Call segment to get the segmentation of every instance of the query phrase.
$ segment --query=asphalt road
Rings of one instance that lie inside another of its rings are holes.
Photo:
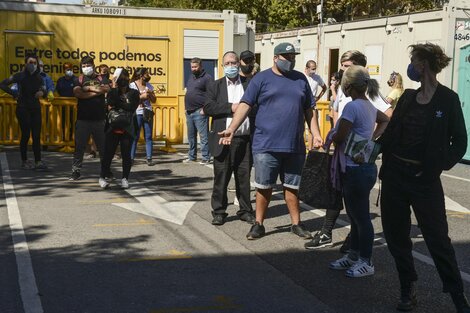
[[[117,179],[108,190],[101,190],[98,185],[99,164],[97,160],[86,160],[82,173],[83,180],[68,182],[72,155],[46,151],[45,160],[51,168],[46,171],[20,170],[18,150],[8,148],[0,154],[2,180],[0,196],[0,312],[29,313],[100,312],[157,313],[202,312],[266,313],[291,312],[306,313],[329,312],[352,313],[393,313],[398,295],[398,280],[391,257],[383,240],[379,207],[370,206],[377,239],[374,249],[375,276],[357,279],[346,278],[343,273],[329,270],[328,263],[342,256],[338,250],[348,231],[346,214],[341,215],[341,222],[334,231],[334,247],[307,252],[303,247],[304,242],[289,232],[290,221],[285,205],[278,193],[272,201],[266,222],[267,237],[255,241],[246,241],[245,236],[251,226],[236,219],[236,206],[229,206],[229,222],[220,227],[211,226],[210,199],[212,184],[212,169],[208,166],[181,163],[185,147],[181,145],[179,153],[168,154],[157,151],[156,166],[149,167],[142,161],[133,168],[130,180],[131,190],[122,190]],[[449,205],[448,216],[450,231],[467,290],[470,284],[470,235],[468,231],[470,211],[470,165],[459,164],[442,177]],[[449,296],[441,292],[442,287],[418,228],[413,227],[412,234],[419,278],[418,285],[419,304],[414,313],[443,313],[454,312]],[[323,211],[303,206],[302,219],[309,230],[316,231],[321,227]],[[120,161],[115,161],[115,177],[120,176]],[[375,201],[378,192],[375,188],[371,195],[371,203]],[[233,200],[234,193],[229,193],[229,201]]]

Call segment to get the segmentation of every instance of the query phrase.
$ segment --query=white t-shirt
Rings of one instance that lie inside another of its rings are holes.
[[[226,78],[227,83],[228,103],[239,103],[244,93],[244,90],[240,78],[236,82],[232,82],[230,79]],[[244,121],[239,127],[234,134],[234,136],[250,135],[250,124],[248,116]],[[226,123],[226,129],[232,121],[232,118],[227,118]]]
[[[352,97],[346,97],[344,93],[342,92],[341,85],[338,89],[337,96],[335,101],[333,105],[333,110],[334,110],[339,113],[338,114],[338,120],[341,116],[345,106],[350,102],[352,101]],[[391,105],[385,100],[381,94],[379,94],[379,96],[373,99],[369,98],[368,94],[367,96],[368,98],[373,105],[376,109],[382,112],[384,112],[390,108],[391,108]]]
[[[315,74],[314,74],[311,76],[309,76],[304,73],[307,79],[311,89],[314,96],[316,96],[318,87],[321,86],[325,85],[324,81],[323,80],[319,75]]]
[[[150,83],[146,82],[146,87],[144,90],[140,90],[135,82],[131,82],[129,85],[129,88],[134,89],[140,92],[140,93],[144,93],[147,89],[151,91],[155,90],[154,89],[152,85]],[[149,99],[143,101],[143,105],[148,108],[151,109],[152,106]],[[143,114],[143,108],[139,106],[136,110],[136,114],[141,115]]]

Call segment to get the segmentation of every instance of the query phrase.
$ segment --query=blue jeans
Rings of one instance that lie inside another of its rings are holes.
[[[199,109],[191,113],[186,112],[186,118],[188,133],[188,139],[189,145],[188,158],[191,160],[197,160],[197,133],[199,133],[200,139],[200,147],[203,160],[209,160],[210,156],[208,142],[208,116],[199,114]]]
[[[361,258],[370,259],[372,254],[372,250],[374,237],[374,231],[370,216],[370,192],[376,182],[377,176],[377,168],[375,164],[362,164],[358,166],[348,166],[343,177],[343,195],[347,213],[351,222],[351,250],[358,251]]]
[[[138,127],[137,131],[136,136],[132,144],[131,151],[131,157],[132,161],[135,158],[137,146],[140,136],[140,131],[143,125],[144,131],[144,135],[146,147],[146,158],[151,160],[152,158],[153,153],[152,151],[153,147],[152,136],[153,122],[152,121],[148,122],[144,122],[143,120],[143,116],[142,114],[138,114],[136,115],[137,119],[137,127]]]

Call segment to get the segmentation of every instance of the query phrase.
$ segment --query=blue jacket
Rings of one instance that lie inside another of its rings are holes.
[[[44,84],[46,87],[46,93],[50,92],[50,91],[54,92],[54,84],[52,78],[50,76],[43,72],[40,72],[40,76],[42,77]]]

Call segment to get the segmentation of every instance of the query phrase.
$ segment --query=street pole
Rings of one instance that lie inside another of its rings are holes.
[[[321,71],[322,73],[325,67],[325,63],[323,59],[321,63],[320,60],[320,55],[321,55],[320,51],[323,44],[322,44],[323,24],[323,0],[321,0],[320,7],[319,9],[317,5],[317,13],[319,13],[319,18],[320,22],[319,24],[317,34],[318,32],[317,45],[317,64],[321,64],[323,65]]]

